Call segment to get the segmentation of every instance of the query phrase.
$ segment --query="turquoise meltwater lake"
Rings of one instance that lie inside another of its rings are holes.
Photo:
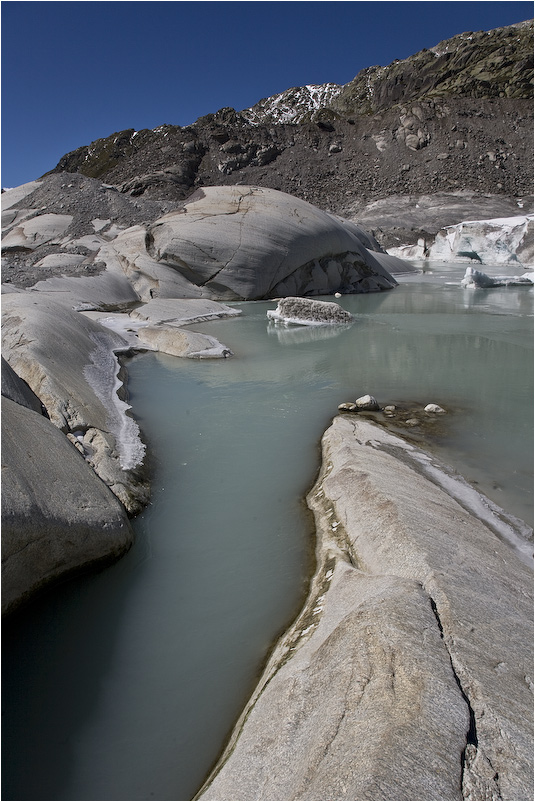
[[[130,403],[148,446],[153,480],[152,502],[135,522],[136,542],[124,559],[95,575],[64,583],[4,625],[3,674],[3,800],[190,800],[208,774],[251,691],[273,642],[299,610],[313,566],[314,530],[304,499],[320,467],[319,440],[341,403],[370,392],[382,403],[436,402],[447,409],[432,440],[420,443],[507,511],[533,524],[533,287],[464,290],[459,286],[465,265],[434,265],[429,272],[402,278],[396,290],[370,295],[344,296],[338,302],[356,317],[350,329],[281,327],[268,323],[266,313],[276,302],[243,302],[241,317],[192,327],[215,336],[235,353],[231,359],[196,361],[149,353],[128,360]]]

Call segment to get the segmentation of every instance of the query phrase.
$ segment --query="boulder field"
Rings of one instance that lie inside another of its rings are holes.
[[[183,203],[128,199],[115,188],[82,176],[53,175],[3,193],[3,257],[2,350],[6,365],[2,373],[2,394],[5,398],[2,513],[6,540],[4,551],[4,610],[11,610],[49,582],[101,559],[116,557],[130,545],[132,536],[126,516],[138,513],[149,499],[149,483],[144,466],[145,449],[137,424],[129,412],[120,355],[148,349],[188,358],[226,358],[232,351],[213,337],[191,328],[209,320],[240,315],[240,310],[221,301],[284,296],[291,291],[308,296],[338,292],[370,292],[394,288],[397,283],[389,271],[411,270],[410,265],[385,253],[373,238],[355,224],[323,212],[308,203],[275,190],[251,187],[214,187],[198,191]],[[62,496],[62,478],[68,465],[70,482]],[[111,528],[101,537],[108,509]],[[40,481],[31,466],[38,466],[47,478]],[[74,487],[85,487],[77,503]]]
[[[471,512],[468,488],[407,443],[371,423],[355,417],[337,417],[322,439],[322,470],[307,500],[317,522],[317,568],[304,609],[275,647],[259,683],[214,771],[196,798],[206,800],[501,799],[531,799],[533,795],[532,572],[522,536],[514,520],[504,521],[500,510],[488,511],[484,520]]]

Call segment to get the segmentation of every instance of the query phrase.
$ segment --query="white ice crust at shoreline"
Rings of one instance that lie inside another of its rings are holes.
[[[397,451],[398,457],[416,464],[424,475],[459,503],[462,507],[484,523],[503,541],[507,542],[515,551],[523,563],[533,568],[533,531],[530,526],[520,519],[504,510],[478,491],[451,467],[443,464],[436,460],[427,453],[418,449],[400,438],[389,435],[387,431],[381,431],[381,442],[370,443],[380,449],[391,442],[392,452]]]
[[[84,376],[96,395],[108,411],[108,424],[111,432],[115,438],[121,466],[124,470],[129,470],[134,468],[142,462],[145,452],[145,446],[141,440],[139,427],[135,420],[126,413],[131,406],[120,399],[117,392],[123,383],[117,378],[120,368],[117,356],[110,348],[108,338],[104,335],[93,334],[91,338],[96,346],[91,355],[92,364],[88,365],[84,368]]]

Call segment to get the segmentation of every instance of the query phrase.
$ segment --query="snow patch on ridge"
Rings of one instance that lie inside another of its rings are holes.
[[[277,124],[298,124],[308,114],[326,106],[342,91],[342,86],[332,83],[317,85],[308,85],[292,88],[260,101],[252,107],[242,111],[241,115],[254,125],[269,122]]]

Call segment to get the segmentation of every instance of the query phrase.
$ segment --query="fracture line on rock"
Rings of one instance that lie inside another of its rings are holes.
[[[478,749],[478,738],[475,714],[469,698],[462,684],[459,676],[454,666],[452,656],[445,637],[444,628],[440,616],[437,605],[432,595],[424,588],[422,589],[428,594],[431,608],[437,622],[441,638],[448,653],[452,672],[454,678],[462,698],[467,707],[469,715],[469,727],[466,736],[466,744],[461,756],[461,789],[463,786],[463,781],[466,763],[466,753],[469,746],[471,745]]]

